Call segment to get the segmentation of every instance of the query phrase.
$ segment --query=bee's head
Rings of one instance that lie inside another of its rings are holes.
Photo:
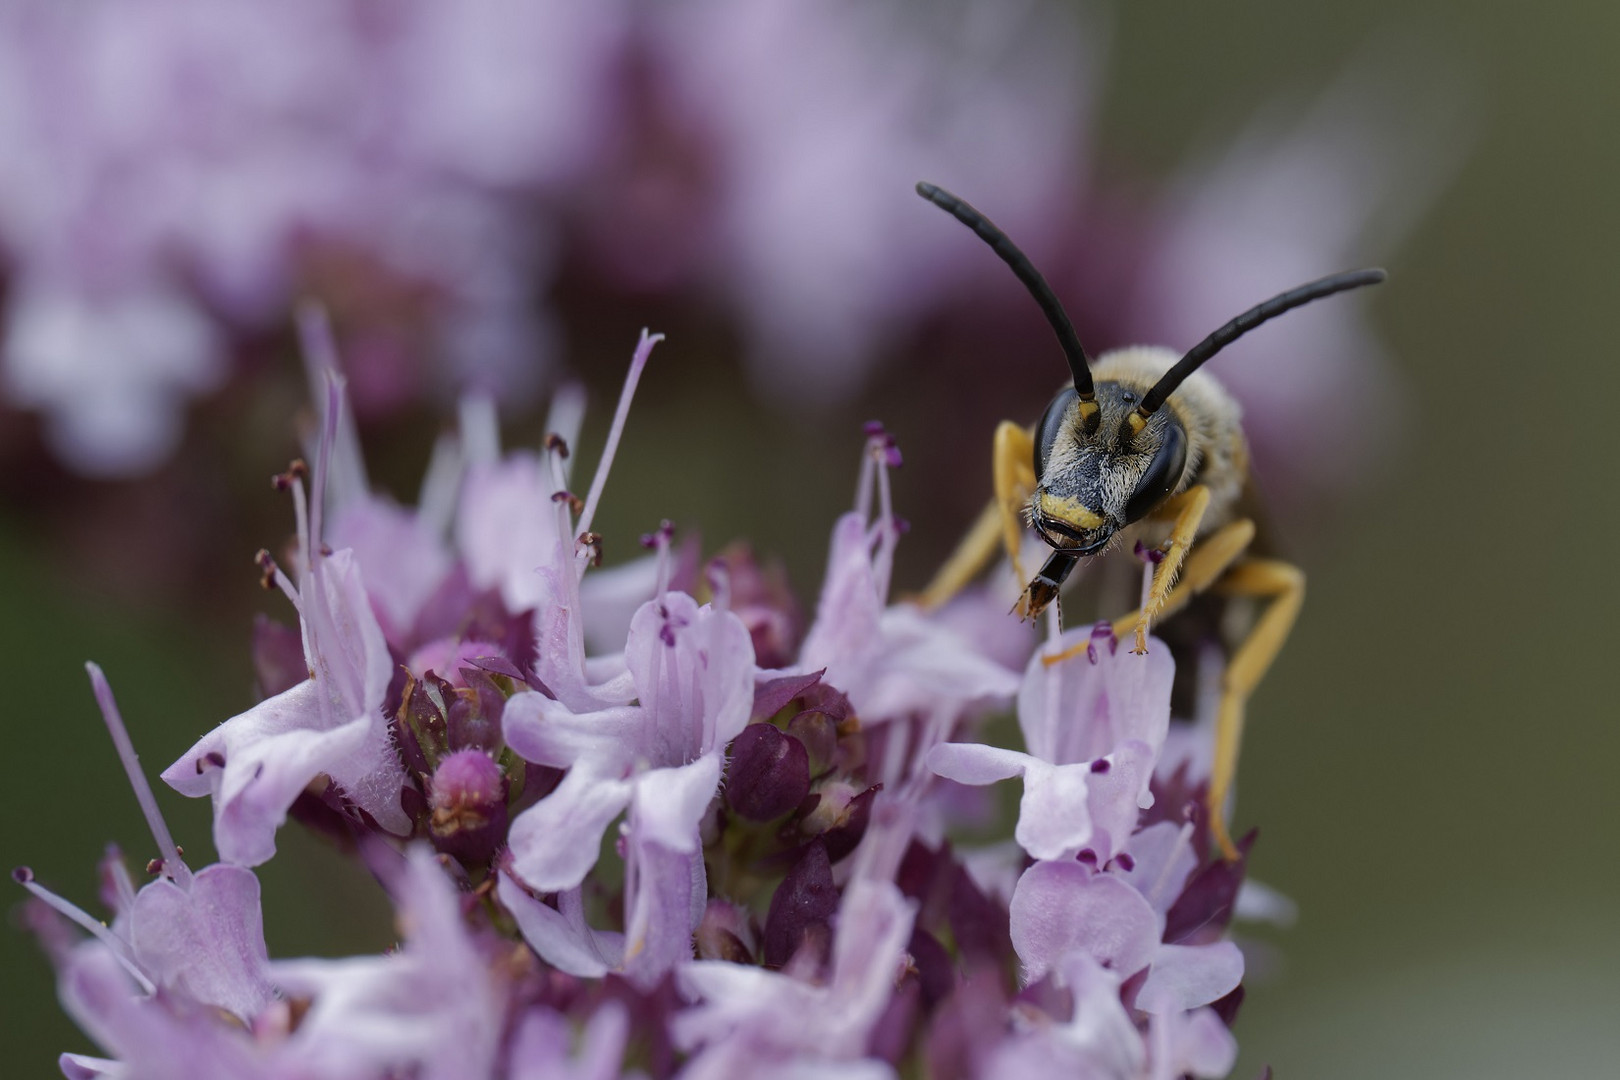
[[[1081,556],[1101,552],[1119,530],[1146,515],[1177,489],[1188,466],[1187,433],[1172,411],[1162,409],[1168,397],[1198,368],[1231,342],[1274,317],[1317,299],[1384,280],[1382,269],[1352,271],[1321,278],[1278,295],[1235,317],[1188,351],[1145,392],[1093,381],[1088,358],[1064,310],[1044,278],[1013,242],[978,210],[935,184],[918,183],[917,192],[973,230],[1009,267],[1034,297],[1056,334],[1070,369],[1073,383],[1052,401],[1035,434],[1037,486],[1028,509],[1032,525],[1052,547]]]
[[[1096,421],[1091,424],[1074,387],[1064,389],[1052,400],[1035,432],[1035,469],[1037,484],[1029,505],[1030,523],[1050,546],[1085,556],[1102,551],[1118,531],[1146,515],[1178,489],[1188,466],[1188,438],[1182,425],[1171,410],[1158,411],[1143,422],[1131,420],[1141,402],[1140,392],[1106,381],[1095,386]]]

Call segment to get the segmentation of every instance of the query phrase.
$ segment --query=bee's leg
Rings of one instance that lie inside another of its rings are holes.
[[[1226,859],[1230,861],[1239,857],[1224,822],[1224,804],[1235,774],[1245,717],[1246,703],[1284,644],[1297,618],[1304,597],[1305,579],[1303,572],[1291,564],[1271,559],[1253,559],[1236,564],[1217,582],[1216,590],[1227,595],[1272,600],[1253,628],[1232,655],[1222,679],[1221,698],[1217,717],[1214,756],[1207,801],[1212,836]]]
[[[1204,591],[1219,579],[1247,548],[1255,536],[1255,527],[1252,521],[1242,519],[1228,524],[1198,543],[1197,547],[1186,556],[1181,575],[1158,610],[1157,618],[1162,620],[1180,610],[1194,596]],[[1133,631],[1143,617],[1139,609],[1113,621],[1113,634],[1117,639]],[[1042,657],[1043,662],[1050,666],[1084,652],[1089,644],[1087,640],[1061,652]]]
[[[1196,548],[1187,555],[1181,574],[1153,616],[1154,621],[1161,621],[1177,612],[1195,596],[1214,584],[1247,549],[1255,535],[1255,524],[1247,518],[1229,523],[1199,542]],[[1113,634],[1120,639],[1139,625],[1143,617],[1143,610],[1139,609],[1113,621]]]
[[[980,573],[993,558],[998,544],[1004,547],[1012,561],[1017,580],[1024,581],[1019,551],[1023,525],[1021,513],[1035,487],[1033,438],[1030,431],[1010,421],[1004,421],[997,427],[993,447],[994,497],[965,537],[917,599],[926,610],[944,604]]]
[[[1209,504],[1210,494],[1206,486],[1199,484],[1176,496],[1166,504],[1165,509],[1174,511],[1177,515],[1161,559],[1154,570],[1148,596],[1136,619],[1134,653],[1143,654],[1147,651],[1147,635],[1152,621],[1158,616],[1177,577]]]

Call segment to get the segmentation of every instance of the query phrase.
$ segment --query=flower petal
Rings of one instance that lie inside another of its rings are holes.
[[[943,743],[932,748],[926,758],[927,767],[936,774],[961,784],[983,785],[1020,775],[1030,763],[1037,760],[1024,753],[976,743]]]
[[[1093,818],[1088,802],[1088,783],[1096,777],[1086,764],[1053,766],[1031,758],[1025,770],[1024,787],[1015,834],[1018,844],[1036,860],[1071,859],[1093,839]]]
[[[575,713],[561,703],[537,692],[526,691],[514,695],[507,700],[502,716],[502,730],[508,745],[527,761],[565,769],[586,758],[598,763],[615,762],[621,769],[629,766],[644,720],[639,706],[620,706],[596,712]]]
[[[582,977],[599,977],[617,968],[623,959],[624,945],[622,934],[594,932],[585,922],[580,892],[577,887],[558,895],[558,908],[554,909],[532,896],[506,874],[501,874],[497,886],[497,894],[500,901],[512,914],[525,941],[548,963],[566,973]]]
[[[627,781],[595,773],[583,763],[571,769],[552,793],[515,817],[508,836],[513,870],[532,890],[543,893],[567,890],[578,886],[597,861],[604,829],[630,802],[633,786]]]
[[[1188,946],[1168,944],[1159,947],[1146,980],[1138,991],[1135,1006],[1149,1013],[1184,1012],[1220,999],[1237,987],[1242,980],[1244,965],[1242,953],[1233,942],[1223,941],[1208,945]]]
[[[689,853],[698,850],[701,846],[698,834],[699,823],[718,789],[721,771],[721,755],[717,752],[707,754],[684,766],[649,770],[635,778],[631,830],[636,839],[657,844],[676,852]]]
[[[251,870],[226,864],[215,864],[196,873],[188,890],[165,878],[150,883],[137,893],[130,920],[130,940],[138,964],[162,986],[178,986],[199,1002],[223,1009],[249,1023],[272,998],[266,971],[268,957],[263,935],[259,881]]]
[[[1025,983],[1036,981],[1050,971],[1071,951],[1081,950],[1125,978],[1147,966],[1158,947],[1158,920],[1146,901],[1128,885],[1108,874],[1096,875],[1077,862],[1038,862],[1021,876],[1010,905],[1010,930],[1014,947],[1023,963]]]

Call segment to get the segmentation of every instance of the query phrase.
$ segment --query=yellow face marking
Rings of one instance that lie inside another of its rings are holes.
[[[1106,519],[1084,506],[1075,498],[1059,498],[1047,493],[1042,493],[1039,499],[1039,510],[1044,516],[1062,521],[1079,529],[1092,530],[1100,528],[1106,524]]]
[[[1127,417],[1126,421],[1132,437],[1140,434],[1146,425],[1146,419],[1138,412],[1132,412]]]

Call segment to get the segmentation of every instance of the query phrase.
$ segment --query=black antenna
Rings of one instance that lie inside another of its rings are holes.
[[[1080,343],[1069,318],[1045,279],[1025,255],[1006,235],[978,210],[958,197],[933,184],[923,181],[915,185],[918,194],[951,214],[974,231],[1010,268],[1033,296],[1055,332],[1068,362],[1077,394],[1083,403],[1094,403],[1095,394],[1087,356]]]
[[[1331,275],[1284,292],[1244,312],[1211,334],[1193,348],[1154,385],[1141,401],[1134,415],[1144,419],[1156,412],[1170,395],[1200,366],[1234,341],[1264,323],[1297,307],[1334,294],[1384,281],[1388,275],[1381,269],[1364,269]]]

